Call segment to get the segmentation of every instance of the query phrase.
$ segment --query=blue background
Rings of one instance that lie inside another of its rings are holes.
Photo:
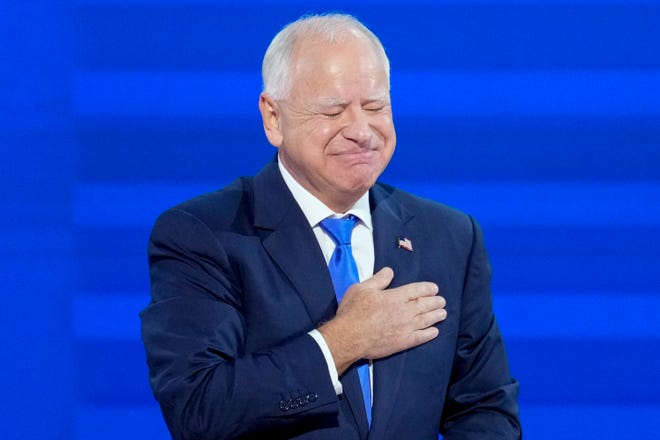
[[[339,9],[356,14],[380,36],[392,60],[392,90],[399,149],[382,179],[472,213],[481,221],[494,268],[494,303],[507,344],[512,372],[521,382],[521,413],[527,439],[656,439],[660,417],[660,67],[660,1],[535,0],[281,1],[144,0],[0,1],[0,286],[4,295],[0,309],[1,439],[160,439],[169,437],[148,386],[137,313],[148,302],[146,244],[151,224],[161,210],[201,192],[221,187],[237,176],[255,174],[274,153],[263,134],[257,108],[262,54],[278,28],[306,12]]]

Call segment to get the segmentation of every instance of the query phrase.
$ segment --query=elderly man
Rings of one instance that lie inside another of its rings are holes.
[[[164,212],[154,227],[149,248],[153,300],[141,314],[152,387],[174,439],[262,438],[267,439],[437,439],[439,432],[447,439],[512,439],[521,437],[516,400],[518,385],[509,375],[504,347],[491,308],[489,264],[478,226],[470,217],[438,203],[423,200],[376,181],[392,156],[396,140],[389,91],[389,61],[377,37],[351,16],[334,14],[305,17],[285,27],[272,41],[263,60],[264,89],[259,104],[266,136],[279,153],[255,178],[242,178],[220,191],[201,196]]]

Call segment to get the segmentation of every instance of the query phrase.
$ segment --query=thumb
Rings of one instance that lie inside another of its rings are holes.
[[[393,279],[394,273],[392,269],[388,267],[384,267],[381,269],[370,278],[366,280],[362,283],[364,286],[381,290],[385,289],[389,286]]]

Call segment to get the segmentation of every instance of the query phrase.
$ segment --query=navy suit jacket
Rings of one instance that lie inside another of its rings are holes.
[[[330,275],[314,234],[279,173],[276,162],[271,162],[255,178],[241,178],[222,190],[198,197],[162,213],[154,226],[149,247],[152,301],[141,314],[151,384],[173,439],[278,438],[323,439],[437,439],[440,431],[446,439],[512,439],[521,437],[516,400],[519,385],[510,377],[503,343],[491,309],[490,268],[478,226],[466,214],[379,183],[370,190],[375,252],[375,271],[389,265],[395,274],[391,287],[422,280],[436,282],[447,302],[447,319],[438,325],[439,337],[425,344],[373,362],[373,422],[368,430],[357,373],[353,367],[340,377],[345,393],[336,396],[321,349],[307,333],[334,316],[337,304]],[[397,246],[397,236],[411,239],[413,251]]]

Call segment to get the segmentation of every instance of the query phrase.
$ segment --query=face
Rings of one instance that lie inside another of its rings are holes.
[[[279,149],[279,157],[285,167],[300,184],[336,212],[345,212],[373,185],[388,163],[394,151],[396,138],[393,122],[387,74],[382,62],[366,37],[356,34],[341,43],[333,44],[309,40],[298,43],[293,52],[292,89],[286,99],[275,101],[263,93],[260,99],[260,107],[267,136],[270,142]]]

